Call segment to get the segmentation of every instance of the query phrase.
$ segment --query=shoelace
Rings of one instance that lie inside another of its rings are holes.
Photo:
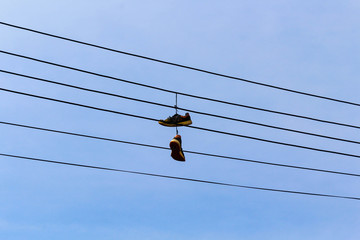
[[[176,114],[172,116],[169,116],[166,120],[170,121],[171,120],[175,121],[177,119],[179,115],[177,114]]]

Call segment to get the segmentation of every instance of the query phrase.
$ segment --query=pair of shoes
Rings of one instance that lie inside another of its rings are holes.
[[[169,127],[183,126],[187,126],[192,124],[192,122],[189,113],[187,113],[183,116],[178,114],[172,115],[174,116],[169,116],[167,119],[163,120],[159,120],[158,124]]]
[[[159,120],[159,124],[165,126],[169,127],[186,126],[191,125],[192,123],[189,112],[188,114],[187,112],[184,116],[177,114],[171,116],[164,120]],[[185,157],[182,148],[182,144],[181,137],[180,135],[176,135],[170,142],[171,153],[171,157],[175,160],[184,162],[185,161]]]
[[[181,146],[181,137],[180,135],[176,135],[170,142],[170,147],[172,151],[171,154],[172,158],[175,160],[184,162],[185,161],[185,157]]]

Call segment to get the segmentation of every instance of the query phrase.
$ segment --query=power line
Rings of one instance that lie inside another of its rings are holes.
[[[335,151],[310,147],[306,146],[277,141],[266,139],[255,137],[244,135],[228,132],[211,129],[194,126],[187,126],[187,127],[204,131],[217,133],[227,135],[244,138],[260,141],[270,143],[287,146],[292,147],[301,148],[303,149],[327,153],[341,155],[351,157],[360,158],[360,155],[346,153]]]
[[[300,145],[266,139],[255,137],[244,135],[228,132],[211,129],[193,126],[185,126],[187,127],[204,131],[212,132],[227,135],[255,140],[270,143],[281,145],[309,150],[334,154],[351,157],[360,158],[360,155],[346,153],[335,151],[323,149],[316,148]],[[113,110],[100,108],[82,104],[51,98],[46,97],[27,93],[17,91],[1,88],[0,87],[0,91],[4,91],[8,92],[27,96],[46,100],[58,102],[71,105],[87,108],[100,111],[123,115],[131,117],[137,118],[154,121],[158,121],[158,119],[132,114],[117,111]]]
[[[11,27],[20,29],[47,36],[64,40],[76,43],[93,47],[113,52],[123,54],[130,56],[152,61],[169,65],[187,69],[204,73],[221,77],[241,81],[262,86],[293,93],[323,99],[340,103],[348,104],[356,106],[360,106],[360,104],[358,103],[333,98],[305,92],[291,89],[268,84],[237,77],[219,73],[212,71],[207,70],[193,67],[176,63],[158,59],[149,57],[142,55],[132,53],[118,50],[90,43],[77,40],[56,35],[36,30],[15,25],[3,22],[0,22],[0,24]]]
[[[204,112],[178,107],[177,108],[181,110],[203,115],[235,121],[265,127],[286,131],[302,134],[318,137],[334,140],[357,144],[360,144],[360,142],[352,140],[323,135],[319,134],[313,133],[292,129],[260,123],[251,121],[219,115]],[[117,94],[96,90],[63,83],[41,78],[22,74],[4,70],[0,70],[0,72],[17,76],[30,79],[36,80],[44,82],[58,85],[72,88],[85,91],[111,96],[125,99],[159,106],[170,108],[174,108],[174,106],[158,103],[141,99],[129,97]]]
[[[242,158],[227,156],[223,155],[200,152],[187,150],[182,150],[187,153],[204,156],[219,158],[253,163],[273,166],[291,168],[303,170],[320,172],[324,173],[333,174],[343,175],[356,177],[360,177],[360,174],[352,173],[321,169],[298,166],[292,165],[267,162]],[[12,126],[17,127],[25,128],[42,131],[67,135],[80,137],[93,139],[106,141],[119,143],[138,146],[153,148],[165,150],[169,151],[169,148],[160,146],[141,143],[127,141],[116,139],[102,137],[96,136],[77,133],[65,131],[51,129],[32,126],[21,124],[0,121],[0,124]]]
[[[153,89],[174,94],[178,94],[181,95],[200,99],[219,103],[251,109],[261,111],[293,117],[305,119],[324,123],[353,128],[360,129],[360,126],[353,125],[347,124],[331,121],[300,115],[267,109],[256,107],[241,104],[205,97],[174,91],[158,87],[131,81],[119,78],[97,73],[85,70],[72,67],[51,62],[30,57],[1,50],[0,49],[0,53],[8,54],[9,55],[18,57],[51,65],[84,73],[96,76],[110,79],[136,85]]]
[[[326,194],[306,192],[280,189],[269,188],[250,186],[235,184],[221,182],[182,177],[173,176],[150,173],[135,171],[103,167],[88,165],[73,163],[58,161],[51,160],[38,158],[28,157],[15,155],[0,153],[0,157],[1,156],[12,158],[22,159],[41,162],[65,165],[78,167],[95,169],[100,170],[112,171],[132,174],[150,176],[178,180],[194,182],[225,186],[231,187],[244,188],[248,189],[257,190],[277,192],[293,194],[298,194],[302,195],[322,197],[335,198],[345,199],[352,200],[360,200],[359,197],[346,196],[338,195]]]

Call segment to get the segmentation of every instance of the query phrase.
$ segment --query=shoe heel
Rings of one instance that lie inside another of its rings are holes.
[[[172,149],[171,153],[171,157],[175,160],[184,162],[185,160],[185,158],[181,150],[180,143],[176,140],[172,140],[169,145],[170,145],[171,151]]]

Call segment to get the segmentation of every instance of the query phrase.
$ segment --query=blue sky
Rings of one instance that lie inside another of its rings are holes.
[[[359,1],[211,1],[146,1],[142,0],[124,1],[28,1],[1,1],[1,21],[118,49],[271,84],[360,103],[359,94]],[[179,239],[360,239],[360,204],[356,201],[303,196],[233,188],[26,161],[0,157],[0,239]],[[62,161],[255,186],[331,194],[357,196],[360,182],[358,178],[303,171],[186,154],[186,164],[171,160],[170,151],[152,149],[0,125],[0,152]],[[266,108],[351,124],[359,125],[360,112],[357,107],[301,96],[125,56],[38,35],[0,25],[0,49],[168,89]],[[17,123],[162,146],[167,146],[175,133],[175,129],[163,127],[153,122],[0,92],[0,120]],[[182,127],[183,149],[272,162],[359,173],[359,159],[310,151],[200,131]],[[173,95],[0,54],[1,69],[172,105],[176,102]],[[1,73],[1,87],[159,119],[172,115],[175,110],[65,88]],[[180,107],[349,139],[360,140],[357,130],[234,107],[179,96],[178,103]],[[360,154],[356,144],[344,143],[193,114],[193,125],[274,140],[356,154]]]

